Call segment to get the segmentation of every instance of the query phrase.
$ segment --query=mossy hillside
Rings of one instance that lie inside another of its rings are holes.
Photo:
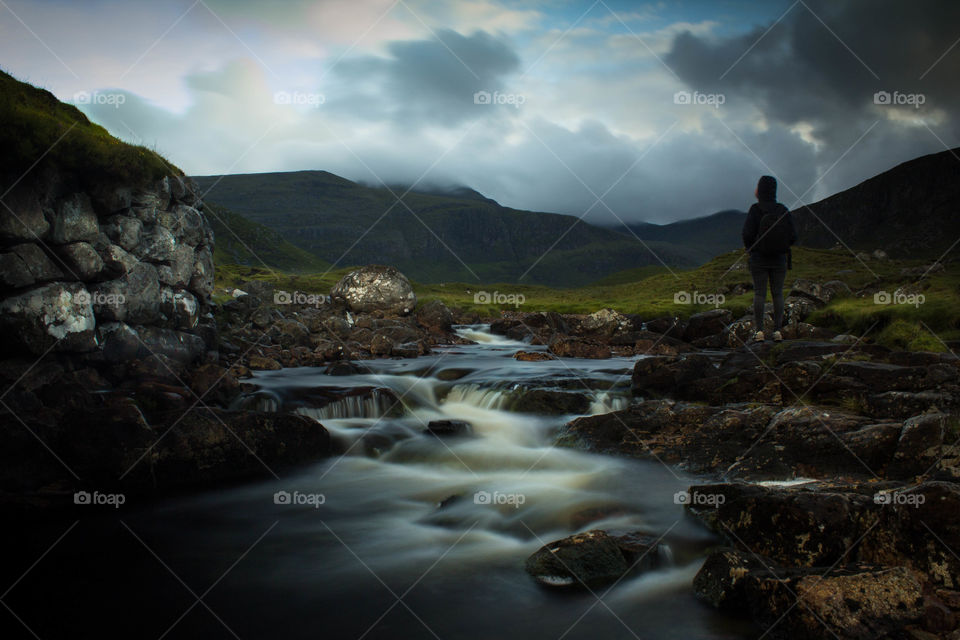
[[[76,107],[59,101],[52,93],[16,79],[0,69],[0,181],[13,183],[28,171],[37,171],[45,167],[51,167],[78,178],[83,188],[103,183],[114,184],[144,185],[171,174],[184,175],[181,171],[151,149],[126,143],[112,136],[102,127],[93,123]]]

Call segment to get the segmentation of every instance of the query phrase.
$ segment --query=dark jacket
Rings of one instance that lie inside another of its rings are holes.
[[[763,255],[752,249],[757,239],[760,221],[764,214],[770,212],[776,213],[785,211],[790,230],[790,245],[796,244],[797,236],[797,230],[794,218],[784,205],[776,202],[763,201],[752,204],[749,210],[742,231],[742,238],[744,246],[750,253],[750,259],[749,263],[751,268],[760,268],[787,269],[788,253],[784,253],[777,255]]]

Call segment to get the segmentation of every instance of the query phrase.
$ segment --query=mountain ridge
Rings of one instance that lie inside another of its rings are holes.
[[[459,280],[539,283],[562,287],[586,284],[611,273],[633,267],[666,262],[674,266],[694,266],[698,259],[693,251],[661,242],[639,242],[636,238],[591,225],[569,215],[525,211],[505,207],[469,188],[454,188],[454,194],[429,189],[396,192],[386,187],[367,187],[325,171],[297,171],[195,177],[207,200],[279,232],[287,241],[337,266],[378,262],[393,264],[416,280],[431,282]]]

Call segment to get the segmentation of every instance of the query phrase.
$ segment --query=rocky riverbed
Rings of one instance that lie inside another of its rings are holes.
[[[722,542],[707,554],[692,583],[697,596],[724,612],[751,619],[772,638],[954,637],[960,605],[958,508],[960,364],[953,354],[899,352],[807,324],[805,314],[843,289],[842,284],[797,282],[790,297],[785,343],[748,344],[749,322],[721,308],[688,318],[639,318],[604,309],[589,315],[511,312],[487,319],[458,313],[435,301],[418,305],[407,278],[387,266],[370,266],[350,274],[317,304],[297,304],[262,282],[244,283],[229,302],[215,305],[204,257],[212,241],[200,217],[188,224],[203,205],[166,184],[147,192],[119,192],[88,198],[69,196],[53,204],[59,218],[39,232],[62,244],[63,256],[89,256],[75,265],[73,282],[63,272],[7,269],[4,323],[13,337],[0,364],[4,393],[3,501],[23,514],[45,507],[71,508],[79,492],[119,492],[132,496],[157,496],[268,476],[346,452],[358,441],[365,455],[382,456],[411,435],[402,429],[371,432],[359,439],[329,426],[352,415],[403,416],[417,408],[397,387],[370,383],[368,361],[418,362],[491,335],[463,330],[463,325],[484,321],[513,348],[511,362],[529,372],[542,367],[549,382],[517,383],[510,390],[465,386],[448,392],[490,410],[545,416],[578,416],[555,431],[555,446],[628,460],[643,460],[702,479],[673,498]],[[595,589],[669,567],[678,542],[645,528],[589,528],[617,516],[619,507],[595,506],[573,518],[575,535],[546,543],[526,561],[527,571],[547,590]],[[312,389],[286,385],[273,392],[262,385],[269,375],[305,368],[344,382]],[[436,439],[470,437],[476,426],[443,411],[424,430]],[[608,374],[555,375],[574,361],[631,363],[611,379]],[[430,365],[416,375],[452,384],[473,370]],[[167,235],[193,252],[191,259],[161,250]],[[15,267],[30,251],[23,242],[3,255]],[[130,296],[131,307],[111,308],[109,294]]]

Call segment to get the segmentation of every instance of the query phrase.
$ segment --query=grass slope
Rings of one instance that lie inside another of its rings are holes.
[[[32,167],[34,171],[50,166],[79,179],[83,186],[106,183],[144,184],[174,173],[182,175],[181,171],[150,149],[125,143],[110,135],[104,128],[92,123],[76,107],[61,102],[50,92],[17,80],[0,70],[0,164],[0,185],[15,181]]]

